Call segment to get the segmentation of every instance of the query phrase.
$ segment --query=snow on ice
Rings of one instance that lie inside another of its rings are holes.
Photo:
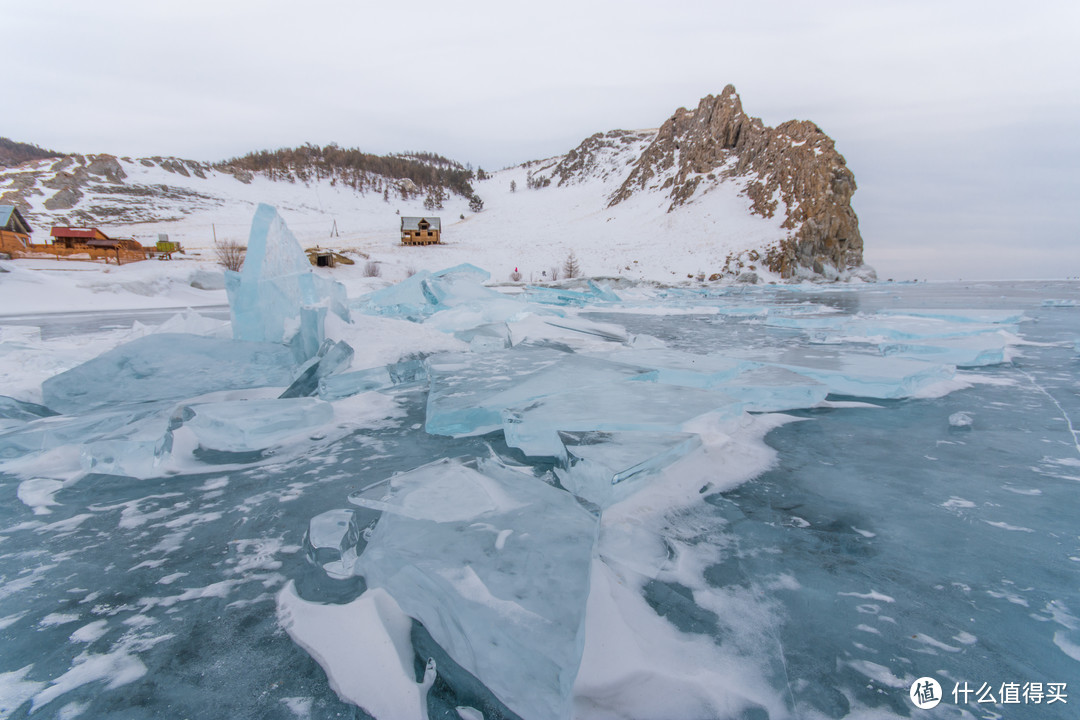
[[[220,618],[240,614],[270,637],[275,622],[321,666],[333,695],[320,697],[311,680],[282,679],[274,711],[328,712],[336,697],[377,717],[631,718],[907,716],[906,693],[889,693],[928,671],[975,680],[980,666],[1019,674],[1020,656],[986,659],[980,640],[1019,631],[1028,662],[1057,649],[1029,680],[1064,681],[1077,654],[1076,589],[1053,579],[1080,554],[1074,542],[1053,571],[1025,561],[1010,531],[1019,528],[1048,549],[1073,521],[1056,510],[1077,493],[1071,401],[1054,363],[1074,362],[1072,314],[1057,312],[1038,343],[1021,344],[1029,313],[1071,306],[1066,300],[1043,306],[1018,293],[1026,311],[977,303],[930,310],[893,308],[896,289],[611,287],[599,281],[500,293],[483,269],[463,264],[350,298],[341,284],[315,273],[274,207],[256,210],[244,269],[226,276],[233,338],[222,337],[222,324],[191,314],[135,336],[46,379],[37,396],[0,397],[0,477],[12,500],[0,532],[5,584],[0,591],[0,631],[16,639],[0,669],[0,718],[27,708],[93,716],[98,691],[121,693],[156,675],[171,643],[202,663],[184,637],[206,633],[207,606]],[[974,534],[1005,563],[992,578],[963,564],[981,562],[949,533]],[[1016,432],[1012,393],[1044,418],[1037,452]],[[3,352],[45,352],[41,334],[4,332]],[[28,648],[47,633],[64,638],[65,653],[39,660]],[[37,610],[28,597],[51,584],[68,601]],[[196,699],[187,688],[184,714],[234,712]],[[1007,458],[1001,472],[976,465],[989,448]],[[35,561],[26,539],[52,543],[46,564]],[[261,669],[246,668],[228,683],[262,682]],[[64,568],[97,559],[101,572]],[[132,556],[118,559],[117,540],[131,544]],[[918,551],[936,559],[920,575]],[[1011,369],[1023,350],[1027,370]],[[941,614],[923,611],[930,595]]]

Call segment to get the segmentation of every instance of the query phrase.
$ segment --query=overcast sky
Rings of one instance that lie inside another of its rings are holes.
[[[791,118],[813,120],[838,143],[860,185],[854,199],[869,261],[883,277],[944,279],[1080,276],[1080,7],[1076,0],[1028,3],[985,1],[658,2],[566,0],[539,2],[257,2],[246,0],[163,2],[0,1],[5,59],[0,135],[61,151],[220,160],[258,149],[332,142],[377,153],[427,149],[489,170],[565,152],[596,131],[657,127],[678,108],[735,84],[746,112],[773,126]]]

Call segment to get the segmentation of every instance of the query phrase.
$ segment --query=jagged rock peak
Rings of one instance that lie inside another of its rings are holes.
[[[752,212],[767,218],[782,210],[789,235],[765,254],[768,267],[788,278],[805,272],[822,275],[862,266],[863,243],[850,201],[856,187],[854,177],[831,139],[812,122],[792,120],[772,128],[745,114],[735,87],[728,84],[720,95],[703,97],[694,111],[680,108],[661,127],[652,142],[645,148],[622,184],[611,196],[609,205],[616,205],[642,190],[664,191],[671,200],[669,212],[688,202],[711,184],[732,181],[744,183],[744,191],[752,204]]]

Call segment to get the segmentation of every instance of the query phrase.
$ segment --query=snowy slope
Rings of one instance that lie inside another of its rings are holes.
[[[82,195],[70,208],[49,210],[45,203],[58,194],[57,161],[37,161],[0,174],[0,199],[15,191],[29,206],[24,213],[35,227],[33,240],[43,243],[52,224],[97,225],[111,235],[132,237],[151,245],[160,232],[180,241],[189,252],[211,253],[214,237],[245,242],[254,208],[260,201],[274,204],[304,245],[359,250],[382,264],[389,276],[403,276],[408,270],[437,269],[467,261],[490,270],[496,280],[506,280],[516,267],[526,280],[542,280],[552,267],[560,267],[573,250],[585,274],[672,282],[720,272],[729,253],[763,248],[787,236],[779,217],[768,219],[753,215],[738,179],[714,185],[687,204],[667,213],[669,202],[658,193],[645,191],[611,208],[607,202],[653,133],[645,131],[638,141],[607,152],[598,165],[540,189],[527,188],[529,173],[550,175],[563,156],[503,170],[473,185],[485,204],[483,212],[471,213],[466,199],[454,194],[436,214],[443,218],[444,246],[404,247],[398,242],[399,216],[426,215],[421,197],[404,200],[392,193],[388,203],[378,192],[363,194],[327,178],[307,183],[270,180],[258,174],[248,183],[203,164],[187,162],[187,175],[177,171],[186,162],[168,158],[115,160],[124,178],[90,177],[80,188]],[[330,236],[336,222],[338,235]],[[70,164],[60,172],[71,173]]]

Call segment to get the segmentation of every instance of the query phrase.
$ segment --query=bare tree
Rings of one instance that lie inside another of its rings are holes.
[[[239,271],[243,264],[247,248],[232,240],[215,240],[214,247],[218,263],[229,270],[235,271]]]
[[[581,276],[582,272],[578,261],[573,251],[571,250],[563,265],[562,272],[563,276],[568,279],[572,279]]]

